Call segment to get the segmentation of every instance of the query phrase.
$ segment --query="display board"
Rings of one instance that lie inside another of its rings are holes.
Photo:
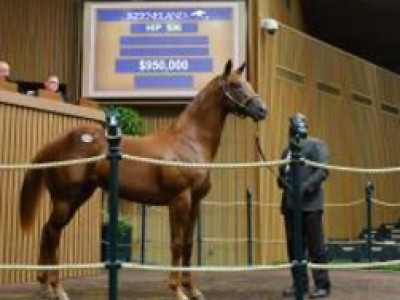
[[[98,98],[148,98],[183,99],[194,96],[213,76],[221,73],[227,60],[232,59],[235,65],[239,65],[245,56],[245,31],[246,17],[244,2],[143,2],[99,3],[87,2],[84,8],[84,25],[82,91],[83,96]]]

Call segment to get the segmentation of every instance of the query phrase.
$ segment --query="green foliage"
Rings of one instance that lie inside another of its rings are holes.
[[[135,135],[143,135],[143,122],[139,113],[135,110],[129,107],[125,106],[116,106],[112,105],[105,107],[105,112],[108,113],[114,112],[117,113],[117,117],[119,121],[123,135],[124,134],[136,136]]]
[[[124,237],[131,233],[132,225],[129,221],[130,220],[123,217],[120,217],[118,220],[116,229],[117,235],[117,239],[119,240]],[[103,229],[105,225],[107,228],[109,225],[109,217],[108,212],[103,211]]]
[[[128,221],[123,219],[119,219],[118,221],[117,228],[117,235],[120,237],[124,236],[128,233],[129,233],[132,226],[131,225]]]

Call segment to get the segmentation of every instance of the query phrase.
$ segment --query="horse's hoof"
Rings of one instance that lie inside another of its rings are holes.
[[[54,297],[56,297],[52,289],[45,289],[47,290],[42,290],[36,293],[36,295],[34,297],[35,300],[38,299],[36,300],[43,299],[41,300],[47,299],[45,300],[52,299],[52,300],[57,299]]]
[[[182,290],[181,288],[177,288],[176,292],[175,290],[176,299],[179,300],[189,300],[189,299]]]
[[[55,297],[55,299],[60,300],[69,300],[69,299],[68,295],[64,292],[60,292],[62,293],[57,293]]]
[[[201,291],[194,287],[191,288],[193,289],[188,289],[187,291],[189,294],[190,299],[193,300],[205,300],[205,298]]]
[[[205,300],[205,299],[204,295],[200,293],[201,294],[199,294],[195,296],[191,297],[191,300]]]

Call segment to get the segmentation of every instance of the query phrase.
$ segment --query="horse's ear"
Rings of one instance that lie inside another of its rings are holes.
[[[241,75],[243,72],[246,66],[246,62],[243,62],[243,63],[236,71],[238,75]]]
[[[229,59],[226,64],[225,67],[223,75],[223,77],[226,77],[230,75],[232,68],[232,61],[233,60]]]

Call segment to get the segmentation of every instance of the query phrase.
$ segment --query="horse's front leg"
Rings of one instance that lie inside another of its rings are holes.
[[[174,267],[180,267],[182,257],[184,242],[185,228],[188,226],[190,206],[190,192],[185,192],[178,196],[179,197],[174,198],[169,207],[170,234],[171,242],[171,265]],[[180,271],[171,271],[169,279],[169,286],[175,294],[178,300],[186,300],[190,299],[184,294],[182,287],[180,275]]]
[[[189,223],[186,229],[184,237],[184,243],[182,257],[182,266],[187,267],[191,267],[191,262],[193,247],[193,240],[194,230],[198,216],[199,210],[199,206],[200,202],[196,200],[196,202],[192,204],[191,210],[189,216]],[[190,298],[198,300],[205,299],[203,295],[200,290],[196,288],[193,282],[192,273],[189,271],[182,271],[182,285],[187,289]]]

